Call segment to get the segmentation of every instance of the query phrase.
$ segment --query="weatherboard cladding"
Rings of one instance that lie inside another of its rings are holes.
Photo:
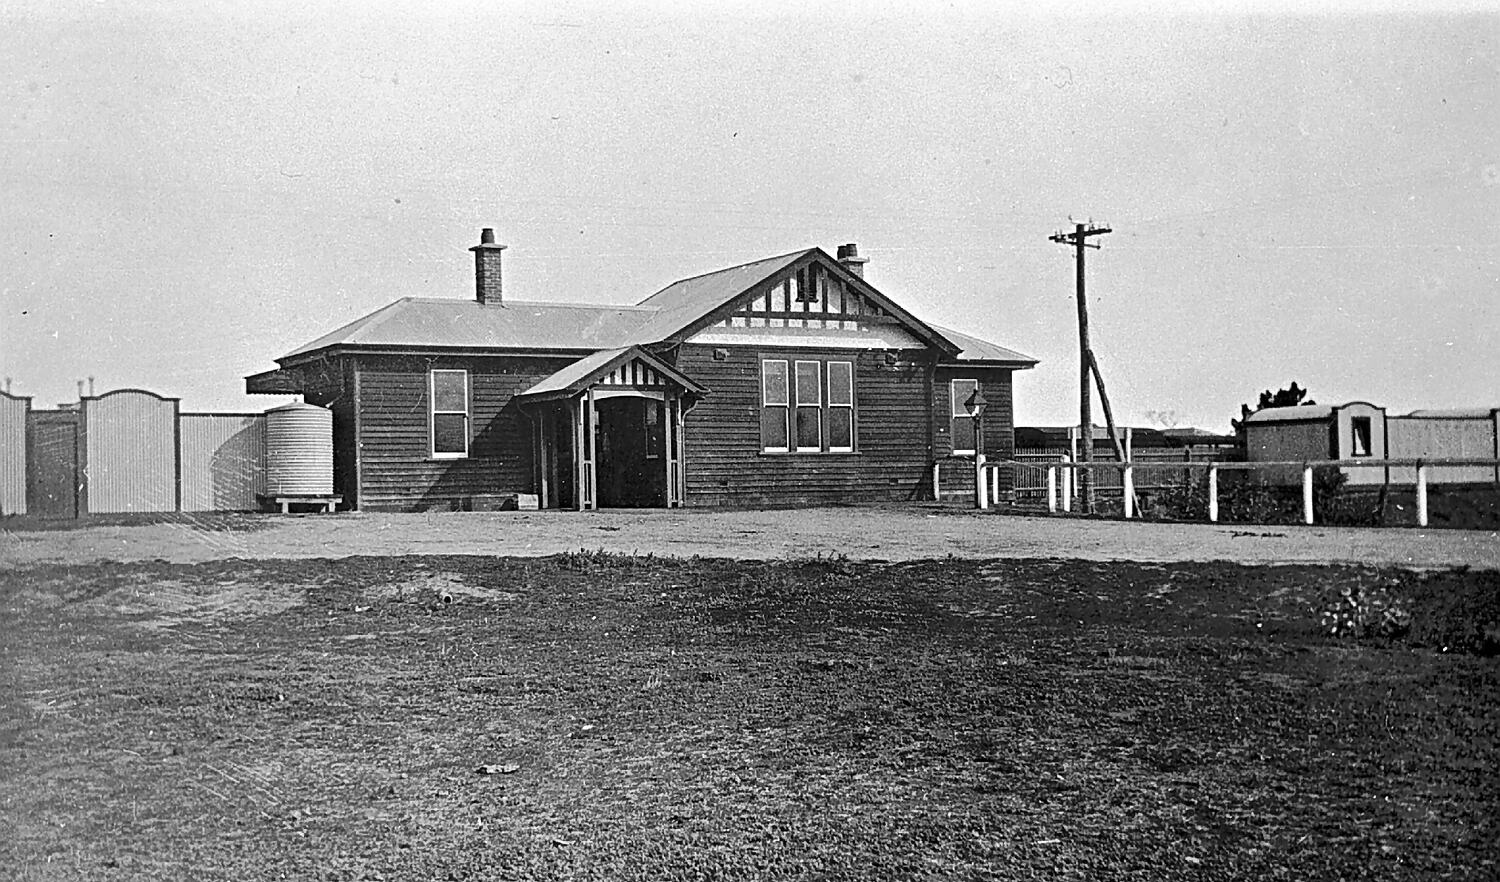
[[[446,510],[464,507],[475,495],[533,491],[533,427],[515,399],[522,392],[575,361],[567,356],[532,358],[509,356],[446,356],[433,358],[367,355],[359,357],[359,391],[360,507],[364,509]],[[469,456],[461,459],[435,459],[431,457],[427,373],[432,370],[456,369],[469,371]]]

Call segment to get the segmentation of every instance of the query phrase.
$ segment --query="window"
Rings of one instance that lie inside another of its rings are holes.
[[[767,359],[762,361],[761,439],[763,451],[771,453],[849,453],[855,450],[854,380],[853,363],[849,361],[795,360]]]
[[[469,423],[467,370],[431,370],[430,375],[430,393],[432,454],[434,458],[465,458],[468,454]]]
[[[851,452],[853,448],[853,375],[851,362],[827,362],[828,397],[827,420],[828,450],[832,452]]]
[[[1351,417],[1351,456],[1356,457],[1371,457],[1371,417]]]
[[[822,449],[822,430],[821,362],[815,361],[798,360],[796,364],[796,446],[798,450],[818,451]]]
[[[974,379],[953,379],[951,383],[951,428],[952,452],[957,455],[973,455],[975,451],[975,419],[969,416],[965,404],[978,388],[978,381]]]
[[[767,360],[762,362],[763,373],[762,380],[763,399],[761,424],[763,449],[768,452],[787,452],[789,448],[788,414],[789,406],[789,389],[788,362],[784,360]]]

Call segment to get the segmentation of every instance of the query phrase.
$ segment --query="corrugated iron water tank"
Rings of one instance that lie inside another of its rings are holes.
[[[266,411],[265,433],[266,477],[266,496],[333,496],[333,448],[332,411],[315,405],[297,402]]]

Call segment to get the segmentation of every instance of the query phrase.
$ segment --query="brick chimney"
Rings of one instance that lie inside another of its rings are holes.
[[[507,246],[494,243],[494,232],[492,228],[483,228],[481,234],[480,244],[469,249],[475,254],[476,280],[476,298],[479,303],[498,305],[502,303],[502,269],[501,262],[502,252]]]
[[[863,265],[868,262],[868,258],[859,257],[857,249],[857,245],[853,243],[838,246],[837,253],[837,260],[846,270],[859,277],[864,278]]]

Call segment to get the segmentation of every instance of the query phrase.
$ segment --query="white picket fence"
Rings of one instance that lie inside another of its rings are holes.
[[[1074,462],[1063,459],[1044,464],[1047,505],[1049,512],[1070,511],[1076,483],[1076,472],[1085,469],[1118,470],[1121,476],[1121,491],[1125,519],[1135,517],[1136,472],[1143,470],[1207,471],[1206,491],[1209,522],[1217,522],[1219,518],[1218,475],[1221,470],[1250,471],[1293,468],[1301,469],[1302,511],[1305,524],[1314,524],[1313,471],[1320,467],[1414,469],[1418,525],[1428,526],[1428,492],[1431,470],[1436,468],[1477,467],[1500,469],[1500,460],[1475,458],[1385,459],[1362,459],[1248,462],[1141,461],[1118,461]],[[987,509],[999,495],[999,473],[1004,469],[1038,468],[1037,462],[1016,459],[987,462],[981,454],[974,462],[976,508]]]

